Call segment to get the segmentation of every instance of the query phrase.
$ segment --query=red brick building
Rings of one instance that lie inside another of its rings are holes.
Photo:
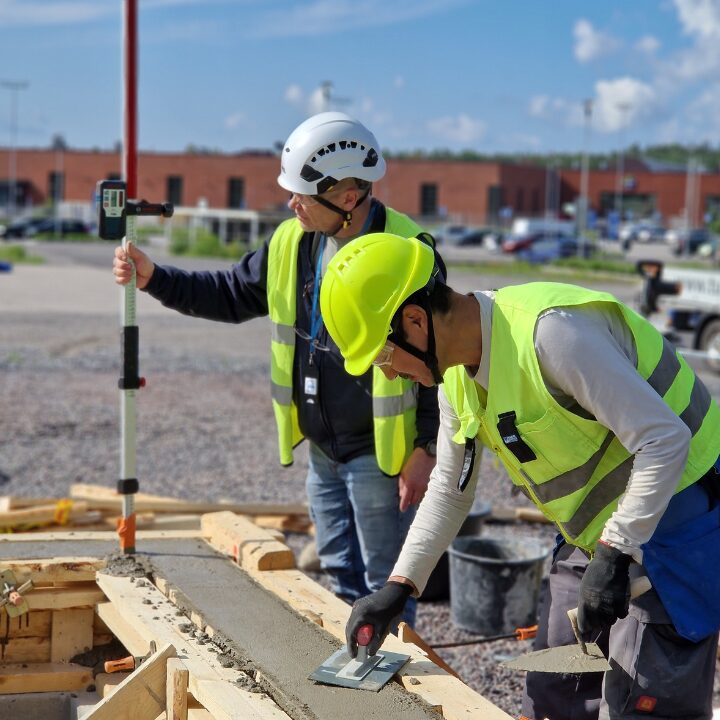
[[[537,166],[466,161],[390,159],[386,177],[374,187],[374,194],[385,203],[412,216],[434,221],[445,218],[474,225],[496,222],[502,208],[511,208],[513,217],[558,213],[565,203],[573,203],[580,193],[580,172],[576,170],[550,170]],[[139,195],[151,201],[169,201],[180,206],[194,206],[206,200],[208,207],[275,211],[284,208],[289,197],[276,183],[279,166],[278,157],[272,153],[200,154],[141,152],[138,159]],[[90,204],[97,179],[121,177],[121,158],[118,152],[42,149],[18,149],[15,153],[17,208],[36,206],[59,200]],[[693,225],[700,224],[705,211],[720,209],[720,174],[698,174],[692,195],[687,195],[685,172],[650,172],[642,169],[623,174],[622,207],[637,217],[657,212],[666,218],[683,214],[687,196],[693,198],[690,210]],[[589,172],[589,205],[601,216],[614,207],[618,194],[618,174],[613,170]],[[0,208],[7,207],[11,158],[8,148],[0,148]]]

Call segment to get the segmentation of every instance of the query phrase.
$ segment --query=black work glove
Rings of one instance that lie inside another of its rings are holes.
[[[352,611],[346,627],[346,637],[348,652],[352,658],[356,657],[358,649],[357,638],[357,633],[360,627],[367,624],[372,625],[374,630],[372,638],[367,647],[369,657],[376,654],[392,626],[397,622],[403,611],[408,598],[412,594],[413,588],[409,585],[392,581],[388,581],[382,588],[365,597],[361,598],[354,603]]]
[[[595,637],[603,630],[610,627],[617,619],[626,617],[629,607],[630,596],[629,565],[632,557],[603,542],[598,542],[595,553],[582,578],[580,589],[580,598],[577,617],[579,630],[585,641]]]

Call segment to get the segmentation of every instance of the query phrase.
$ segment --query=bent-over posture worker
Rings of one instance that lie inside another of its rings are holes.
[[[279,439],[280,460],[284,466],[293,463],[293,449],[305,436],[310,442],[307,486],[310,514],[316,528],[317,551],[323,568],[331,575],[335,594],[349,602],[381,587],[388,578],[414,514],[414,507],[423,497],[434,462],[438,419],[436,389],[421,387],[411,381],[391,382],[377,368],[352,378],[345,371],[340,353],[325,331],[319,303],[320,284],[330,258],[351,239],[371,231],[386,231],[406,237],[422,232],[412,220],[371,198],[372,183],[383,177],[386,165],[375,137],[367,128],[343,113],[331,112],[313,116],[296,128],[283,147],[278,183],[291,194],[289,205],[296,217],[284,222],[257,251],[249,252],[227,272],[185,272],[173,267],[156,265],[142,251],[131,245],[128,252],[136,267],[137,287],[181,313],[213,320],[239,323],[258,316],[271,316],[271,392]],[[114,273],[119,284],[130,281],[132,269],[123,248],[115,250]],[[414,620],[414,605],[408,606],[404,617],[411,625]]]
[[[432,249],[416,239],[402,240],[378,233],[351,242],[330,263],[321,292],[321,307],[327,328],[341,350],[349,373],[362,374],[372,365],[382,368],[388,378],[411,378],[428,387],[441,383],[437,466],[390,579],[383,588],[355,603],[346,631],[351,652],[355,652],[357,628],[368,622],[377,629],[368,651],[375,652],[408,598],[422,591],[433,566],[457,532],[472,502],[477,480],[478,442],[500,457],[512,481],[555,523],[565,542],[556,555],[550,582],[549,612],[541,619],[549,646],[574,642],[565,610],[577,605],[580,630],[590,640],[609,628],[610,671],[604,674],[602,697],[592,701],[579,689],[577,676],[529,675],[523,711],[527,718],[561,720],[572,718],[710,718],[720,611],[720,512],[717,465],[720,448],[720,409],[695,373],[651,324],[609,294],[557,283],[533,283],[467,295],[457,294],[439,280]],[[648,575],[653,588],[634,601],[629,598],[629,580],[638,573]]]

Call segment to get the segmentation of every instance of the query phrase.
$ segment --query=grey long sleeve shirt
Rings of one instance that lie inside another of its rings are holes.
[[[592,417],[612,431],[627,450],[635,456],[630,479],[616,511],[607,522],[601,538],[641,562],[643,545],[652,535],[672,496],[684,469],[689,449],[690,431],[635,369],[637,354],[633,337],[619,310],[598,304],[571,308],[555,308],[544,313],[538,320],[535,335],[535,348],[546,387],[560,405],[584,417]],[[465,447],[452,441],[460,422],[441,388],[439,393],[440,419],[438,442],[438,462],[431,476],[429,487],[392,574],[410,579],[421,593],[437,560],[457,533],[472,504],[478,482],[479,462],[475,464],[474,476],[463,493],[456,489]],[[481,310],[483,356],[474,380],[484,387],[488,387],[493,293],[479,292],[475,294]]]

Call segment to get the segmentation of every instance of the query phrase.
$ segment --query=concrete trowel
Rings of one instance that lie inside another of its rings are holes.
[[[367,624],[360,627],[357,633],[358,652],[356,658],[351,658],[346,646],[334,653],[308,677],[320,683],[378,692],[409,660],[409,655],[383,651],[371,656],[366,649],[375,633],[372,625]]]
[[[612,669],[597,643],[584,643],[579,632],[577,622],[577,607],[567,612],[578,644],[554,647],[531,652],[501,663],[505,667],[517,670],[571,674],[576,674],[592,672],[603,672]],[[630,596],[633,600],[648,591],[651,587],[649,579],[644,575],[631,581],[630,588]]]

